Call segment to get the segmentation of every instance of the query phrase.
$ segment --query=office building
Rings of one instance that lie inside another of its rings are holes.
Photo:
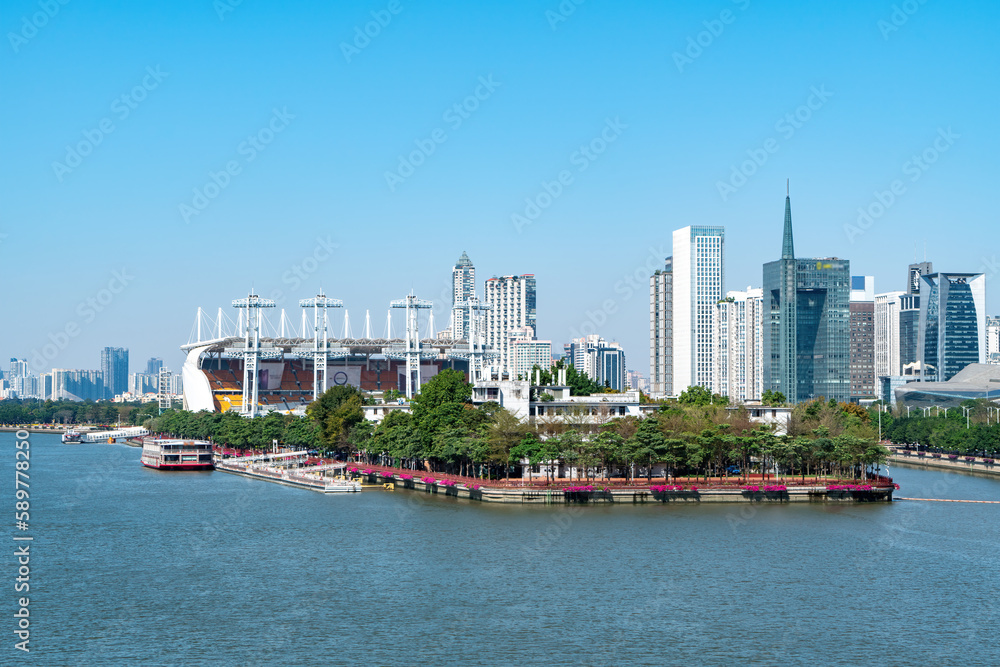
[[[672,393],[673,375],[672,355],[673,351],[673,311],[673,289],[672,256],[665,259],[665,268],[661,271],[656,271],[650,278],[650,367],[649,390],[655,396],[662,397]]]
[[[875,352],[874,291],[874,278],[870,276],[852,276],[849,308],[850,318],[850,401],[857,402],[864,399],[874,399],[876,395]]]
[[[884,376],[901,376],[901,339],[900,320],[904,291],[893,291],[875,295],[874,301],[875,341],[875,372],[876,378]]]
[[[128,349],[120,347],[105,347],[101,354],[101,370],[105,386],[104,395],[100,398],[112,399],[116,395],[126,392],[128,388]]]
[[[626,391],[627,387],[625,354],[621,345],[616,342],[607,342],[602,339],[598,352],[598,375],[597,380],[600,385],[618,392]]]
[[[790,198],[786,197],[784,226],[781,259],[764,265],[763,272],[765,323],[763,330],[763,363],[764,389],[781,392],[792,403],[823,397],[846,402],[850,396],[850,261],[836,258],[795,258],[790,203]]]
[[[714,322],[716,304],[724,297],[724,228],[712,226],[689,226],[673,231],[672,279],[673,283],[672,394],[677,396],[689,386],[701,386],[707,388],[713,387],[714,357],[716,343]]]
[[[933,273],[933,266],[931,262],[925,261],[908,265],[907,275],[906,292],[900,299],[899,332],[899,354],[901,367],[916,363],[918,359],[918,347],[920,308],[920,276]]]
[[[499,377],[516,378],[513,356],[511,352],[511,341],[515,330],[530,327],[533,336],[537,332],[536,313],[536,281],[533,274],[494,277],[485,282],[485,303],[488,307],[485,313],[485,344],[492,349],[498,356],[494,369]]]
[[[714,393],[727,396],[734,402],[741,402],[759,400],[762,392],[763,376],[762,361],[763,289],[748,287],[746,291],[731,291],[716,306],[716,343],[714,383],[711,388]]]
[[[918,353],[924,381],[929,382],[947,382],[957,373],[970,364],[986,363],[985,275],[981,273],[950,273],[938,272],[921,276],[921,292],[918,343]]]

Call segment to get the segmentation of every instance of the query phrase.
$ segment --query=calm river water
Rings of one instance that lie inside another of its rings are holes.
[[[31,536],[31,656],[35,664],[254,665],[298,664],[573,665],[643,664],[994,665],[1000,663],[996,641],[1000,531],[1000,505],[899,501],[890,505],[529,507],[485,505],[398,491],[329,496],[219,473],[165,473],[142,468],[139,450],[121,445],[62,445],[54,435],[31,435],[31,531],[14,531],[14,435],[3,432],[0,468],[6,544],[2,665],[24,655],[14,649],[14,534]],[[1000,500],[1000,480],[893,468],[902,496]]]

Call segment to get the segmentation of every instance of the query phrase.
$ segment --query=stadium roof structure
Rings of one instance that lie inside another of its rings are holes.
[[[946,407],[959,406],[964,400],[977,399],[1000,400],[1000,365],[988,364],[970,364],[956,374],[951,380],[944,382],[910,382],[895,389],[897,403],[917,407],[928,407],[935,406]]]

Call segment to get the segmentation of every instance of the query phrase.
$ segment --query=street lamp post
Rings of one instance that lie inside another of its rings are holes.
[[[965,414],[967,421],[967,431],[969,428],[969,413],[971,412],[971,408],[962,406],[962,409]]]

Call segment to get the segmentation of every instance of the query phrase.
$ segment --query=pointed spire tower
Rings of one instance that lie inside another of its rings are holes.
[[[784,220],[784,226],[781,259],[794,259],[794,249],[792,225],[789,186],[787,179],[786,181],[786,196]]]
[[[762,357],[763,389],[781,392],[789,402],[799,401],[797,357],[797,288],[798,284],[797,263],[794,252],[789,186],[786,180],[786,195],[781,259],[763,265],[764,317],[762,336],[763,353]]]

